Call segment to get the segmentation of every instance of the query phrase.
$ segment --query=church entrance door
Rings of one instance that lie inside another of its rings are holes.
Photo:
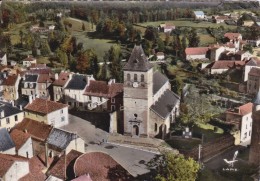
[[[134,125],[133,128],[133,136],[139,136],[139,127],[136,125]]]

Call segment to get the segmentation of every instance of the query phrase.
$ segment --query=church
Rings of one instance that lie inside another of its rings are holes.
[[[141,45],[135,45],[128,61],[123,68],[124,74],[124,93],[123,97],[124,111],[124,135],[135,137],[153,137],[160,138],[164,139],[169,132],[171,123],[174,123],[175,119],[179,114],[180,98],[178,95],[171,91],[171,86],[167,77],[162,74],[158,71],[154,71],[153,65],[149,63],[148,59],[145,55]]]

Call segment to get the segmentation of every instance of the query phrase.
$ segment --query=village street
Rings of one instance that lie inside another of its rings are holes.
[[[150,171],[146,167],[145,163],[151,160],[155,155],[155,153],[145,151],[133,148],[118,145],[114,145],[109,143],[103,143],[103,140],[107,140],[109,134],[102,130],[97,128],[89,122],[85,120],[75,116],[69,114],[69,124],[60,128],[76,133],[85,140],[86,146],[86,152],[90,152],[97,151],[104,152],[110,155],[126,169],[134,176],[145,174]]]

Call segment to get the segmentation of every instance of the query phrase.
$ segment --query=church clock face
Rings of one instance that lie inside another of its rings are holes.
[[[138,83],[136,82],[134,82],[133,85],[134,88],[137,88],[138,87]]]

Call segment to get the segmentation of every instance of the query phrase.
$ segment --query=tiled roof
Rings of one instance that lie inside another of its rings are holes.
[[[1,178],[6,174],[9,169],[15,162],[16,161],[23,161],[27,162],[29,160],[27,159],[19,156],[4,154],[0,153],[0,165],[1,163],[0,170],[0,178]]]
[[[104,81],[99,81],[91,80],[89,85],[86,89],[84,95],[92,96],[103,97],[113,97],[117,95],[122,92],[123,92],[123,84],[121,83],[111,83],[111,85],[108,84]]]
[[[72,140],[74,140],[78,138],[77,134],[65,131],[66,130],[56,129],[58,128],[53,128],[49,135],[47,139],[47,142],[49,145],[62,150],[65,150]]]
[[[156,94],[160,89],[168,80],[168,78],[164,75],[158,71],[156,71],[155,73],[154,71],[153,78],[153,94]]]
[[[17,80],[18,76],[16,75],[11,75],[7,76],[6,80],[5,78],[2,84],[8,86],[14,86]]]
[[[58,79],[53,82],[53,85],[60,86],[64,86],[68,80],[69,78],[69,74],[71,73],[65,72],[61,72],[59,75]]]
[[[30,70],[35,69],[43,69],[50,68],[45,65],[47,64],[38,64],[32,63],[30,67],[29,68]]]
[[[224,36],[225,37],[229,39],[229,40],[233,40],[238,38],[238,37],[242,35],[239,33],[225,33]]]
[[[202,55],[206,54],[209,49],[209,47],[194,47],[190,48],[186,48],[185,51],[186,55]]]
[[[14,129],[10,134],[11,137],[15,145],[16,150],[19,150],[26,142],[30,137],[30,134],[29,134],[17,129]]]
[[[253,76],[255,76],[260,77],[260,68],[255,67],[251,67],[253,68],[249,71],[248,75]]]
[[[230,18],[227,16],[218,16],[214,19],[221,20],[226,20]]]
[[[58,110],[62,109],[66,107],[68,107],[68,105],[44,99],[36,98],[37,99],[33,100],[31,104],[27,104],[24,109],[28,111],[32,111],[37,113],[44,114],[44,115]]]
[[[78,74],[73,74],[71,79],[68,84],[67,83],[66,89],[83,90],[86,87],[87,83],[87,77],[86,75]]]
[[[65,155],[63,154],[57,162],[47,173],[47,175],[55,176],[56,177],[61,179],[65,179],[65,172],[68,179],[75,178],[74,169],[73,170],[74,164],[76,159],[84,153],[79,152],[75,150],[71,150],[66,156],[66,163],[65,160]]]
[[[166,90],[163,94],[150,108],[152,110],[160,116],[165,119],[171,112],[176,105],[177,105],[180,100],[180,97],[171,91],[170,90]]]
[[[45,124],[41,122],[33,120],[28,118],[24,118],[22,122],[18,123],[14,128],[19,130],[24,131],[26,130],[32,137],[32,138],[37,139],[41,141],[42,141],[46,140],[50,133],[53,127],[50,125]]]
[[[245,65],[246,62],[244,61],[232,61],[218,60],[220,61],[215,61],[212,65],[211,69],[228,69],[237,67]]]
[[[52,83],[54,79],[53,75],[45,74],[40,74],[37,82],[40,83],[46,83],[47,82]]]
[[[3,111],[4,111],[4,117],[8,117],[22,112],[21,110],[16,107],[14,107],[9,103],[4,102],[0,101],[0,112]]]
[[[230,109],[225,112],[229,114],[241,115],[239,116],[244,116],[250,113],[252,113],[253,107],[253,103],[250,102],[250,103],[245,104],[241,106],[234,110],[235,109]]]
[[[33,74],[53,74],[53,73],[51,69],[47,67],[48,68],[40,69],[31,69],[27,71],[28,73]]]
[[[32,61],[36,60],[33,56],[29,56],[22,61]]]
[[[4,128],[0,129],[0,152],[4,152],[10,149],[15,147],[15,145],[10,135],[6,129],[7,128]]]
[[[139,46],[135,45],[135,46],[132,51],[132,52],[128,61],[123,68],[123,70],[138,71],[145,72],[152,68],[153,67],[152,64],[150,64],[143,50],[141,45]]]
[[[133,180],[133,177],[119,164],[110,156],[104,153],[98,152],[93,152],[89,153],[85,153],[85,154],[80,156],[76,161],[74,167],[74,171],[76,176],[80,176],[88,173],[93,181],[103,181],[118,180],[120,179],[125,181],[128,180]]]

